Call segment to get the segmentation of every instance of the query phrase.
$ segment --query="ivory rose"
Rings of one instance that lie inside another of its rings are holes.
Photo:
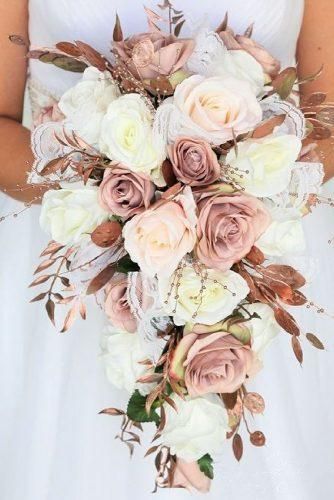
[[[95,146],[99,141],[102,120],[110,103],[114,101],[120,94],[119,89],[113,81],[109,72],[102,72],[93,67],[88,67],[84,72],[81,80],[73,87],[63,94],[58,105],[61,111],[73,126],[78,135],[88,143]]]
[[[174,356],[179,359],[179,363],[184,369],[184,379],[188,392],[191,397],[195,397],[211,393],[232,393],[239,389],[245,381],[247,376],[254,373],[257,359],[253,352],[248,344],[244,344],[229,332],[223,330],[211,333],[190,333],[185,335],[178,345]]]
[[[256,303],[252,304],[248,304],[243,307],[252,315],[255,314],[259,317],[256,317],[247,322],[247,326],[249,327],[251,334],[252,349],[257,355],[262,356],[267,347],[278,334],[281,330],[281,328],[276,321],[273,310],[269,305],[261,303]]]
[[[194,41],[191,39],[183,39],[156,31],[149,33],[145,33],[133,36],[123,41],[114,43],[113,48],[117,55],[130,71],[137,79],[154,79],[162,75],[169,76],[182,68],[185,64],[192,52],[194,47]]]
[[[143,272],[150,276],[157,274],[170,276],[174,272],[182,258],[193,249],[196,241],[196,226],[197,220],[195,210],[196,208],[191,189],[187,186],[181,194],[169,201],[162,201],[155,207],[135,216],[125,224],[123,229],[124,245],[132,260],[138,264]]]
[[[206,78],[200,75],[194,75],[184,80],[176,89],[173,102],[182,115],[183,135],[201,138],[215,145],[223,144],[237,136],[253,129],[262,120],[262,110],[249,83],[229,75]]]
[[[220,172],[220,166],[216,155],[208,143],[200,139],[183,137],[179,137],[173,145],[169,146],[169,157],[171,161],[176,178],[183,183],[193,186],[207,185],[213,183],[219,178]]]
[[[166,156],[165,149],[158,139],[158,137],[154,138],[152,129],[153,117],[151,109],[141,95],[137,94],[125,94],[110,104],[102,122],[100,140],[100,151],[110,159],[120,163],[124,166],[135,172],[155,176]]]
[[[232,271],[223,272],[211,269],[200,270],[188,265],[183,268],[180,277],[174,275],[165,277],[159,277],[159,294],[165,310],[168,315],[172,315],[176,325],[183,325],[188,322],[196,322],[208,325],[212,325],[223,319],[233,312],[238,303],[246,297],[249,292],[247,284],[243,278],[238,274]],[[175,285],[177,281],[178,287],[176,292]],[[201,289],[204,284],[205,289]]]
[[[205,397],[200,397],[193,399],[187,398],[184,400],[174,393],[171,398],[175,403],[178,411],[177,412],[168,404],[164,405],[166,416],[166,423],[163,429],[161,438],[164,445],[170,447],[171,454],[175,455],[179,458],[189,462],[196,461],[208,453],[213,457],[221,453],[223,445],[226,439],[226,433],[229,432],[228,417],[226,409],[217,395],[210,394]]]
[[[196,490],[202,493],[206,493],[209,492],[211,484],[211,480],[201,471],[197,462],[187,462],[181,459],[177,459],[176,461],[174,470],[172,478],[172,487],[181,488],[179,487],[185,488],[191,491]]]
[[[260,238],[257,244],[265,255],[270,256],[281,257],[287,255],[293,256],[302,254],[306,249],[305,235],[302,223],[299,217],[286,220],[274,220]]]
[[[101,344],[102,350],[102,358],[107,378],[112,385],[119,389],[125,389],[128,393],[132,394],[135,389],[138,389],[141,394],[146,395],[153,389],[152,384],[137,383],[137,380],[142,376],[147,373],[147,367],[142,362],[148,357],[141,346],[140,339],[137,334],[133,334],[123,331],[118,331],[112,328],[108,328],[104,333]]]
[[[109,218],[109,213],[102,208],[98,202],[98,189],[93,186],[86,186],[76,189],[70,189],[50,190],[45,193],[43,197],[42,206],[40,217],[40,224],[43,230],[51,234],[52,239],[64,245],[72,245],[84,242],[90,239],[90,233],[100,224]]]
[[[107,210],[116,215],[126,219],[149,208],[150,204],[154,197],[155,191],[154,185],[147,177],[131,171],[121,166],[117,166],[106,170],[104,176],[103,180],[99,188],[99,200],[102,207]]]
[[[197,229],[198,243],[196,247],[196,252],[200,261],[208,267],[225,271],[248,254],[254,244],[269,226],[271,219],[269,212],[261,201],[252,196],[238,192],[229,194],[220,193],[218,186],[216,193],[201,193],[197,194],[199,212]]]
[[[128,300],[127,293],[128,285],[127,274],[119,273],[113,277],[105,288],[105,312],[108,318],[114,326],[133,334],[137,328],[137,322],[131,310]]]
[[[285,190],[289,185],[294,164],[298,158],[302,145],[301,140],[294,135],[269,135],[260,139],[249,139],[238,144],[238,155],[233,147],[226,156],[226,163],[231,166],[235,173],[232,175],[233,179],[239,186],[244,187],[247,192],[257,197],[268,197],[279,193]]]

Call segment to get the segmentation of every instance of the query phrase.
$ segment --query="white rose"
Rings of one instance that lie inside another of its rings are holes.
[[[260,318],[255,318],[246,323],[251,333],[252,341],[252,350],[259,355],[262,355],[265,349],[278,334],[281,329],[277,322],[276,322],[272,308],[266,304],[256,303],[243,306],[251,314],[256,313]]]
[[[243,142],[238,142],[238,150],[237,155],[234,148],[231,149],[226,158],[226,164],[230,165],[234,171],[234,174],[230,174],[238,185],[245,188],[246,192],[258,197],[268,197],[279,193],[285,190],[288,186],[291,180],[292,168],[298,157],[302,146],[301,140],[293,135],[270,135],[260,139],[249,139]]]
[[[265,76],[261,64],[253,57],[244,50],[227,50],[219,53],[218,57],[213,62],[211,66],[208,70],[212,75],[219,76],[224,76],[228,74],[239,79],[242,79],[246,81],[250,84],[253,91],[258,96],[263,90],[265,82]]]
[[[152,112],[142,97],[138,94],[127,94],[122,96],[110,104],[106,115],[103,119],[100,142],[100,150],[110,159],[119,162],[128,167],[132,171],[145,173],[156,177],[156,171],[160,166],[165,158],[165,149],[156,136],[153,137],[152,125],[153,121]]]
[[[214,457],[221,453],[224,442],[226,439],[226,434],[230,429],[228,423],[228,413],[217,395],[210,395],[193,399],[188,399],[184,400],[175,394],[170,397],[176,402],[177,412],[167,404],[164,405],[166,413],[166,424],[162,432],[162,441],[164,445],[170,447],[171,454],[175,454],[178,458],[182,458],[188,462],[196,461],[207,453]]]
[[[176,87],[173,100],[166,102],[167,107],[172,102],[180,118],[179,135],[184,135],[202,138],[211,144],[218,145],[223,144],[239,135],[251,131],[262,119],[262,110],[250,84],[246,80],[227,75],[206,78],[200,75],[194,75],[186,79]],[[161,107],[163,112],[164,105]]]
[[[291,219],[293,220],[281,221],[273,221],[268,228],[262,235],[256,243],[257,246],[265,255],[270,256],[280,257],[291,254],[292,255],[300,254],[304,253],[306,248],[305,237],[301,219]]]
[[[43,230],[51,234],[52,239],[64,245],[69,245],[76,244],[89,239],[90,233],[100,224],[108,219],[109,215],[106,211],[102,209],[98,201],[98,187],[87,186],[80,189],[70,189],[50,190],[45,193],[43,198],[40,219],[40,224]]]
[[[245,280],[238,274],[230,270],[225,272],[211,269],[203,269],[201,274],[190,265],[183,268],[181,276],[177,276],[178,272],[169,278],[160,277],[158,281],[160,298],[166,313],[173,316],[176,325],[183,325],[188,322],[212,325],[227,317],[234,310],[238,303],[246,297],[249,292],[248,286]],[[204,278],[207,271],[207,279]]]
[[[102,120],[110,103],[116,99],[120,94],[119,90],[113,81],[109,72],[100,72],[97,68],[89,67],[84,72],[81,81],[67,91],[60,100],[59,107],[68,120],[73,126],[78,135],[88,143],[94,146],[98,144]]]
[[[132,394],[136,388],[144,395],[148,394],[152,388],[152,384],[145,384],[137,383],[138,379],[147,372],[147,367],[139,363],[146,359],[145,353],[143,352],[138,334],[130,333],[123,331],[119,332],[112,328],[108,328],[102,341],[102,357],[107,378],[110,383],[119,389],[123,389]]]

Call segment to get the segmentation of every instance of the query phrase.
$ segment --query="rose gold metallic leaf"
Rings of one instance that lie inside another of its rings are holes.
[[[60,42],[56,44],[56,48],[62,52],[74,57],[79,57],[82,55],[80,50],[75,44],[68,42]]]
[[[263,253],[260,249],[255,246],[253,246],[250,251],[246,256],[245,258],[250,262],[255,265],[260,265],[264,262],[265,258]]]
[[[41,293],[29,301],[32,303],[35,302],[42,300],[47,296],[48,292],[44,292],[42,293]]]
[[[271,118],[266,121],[258,126],[254,131],[252,135],[252,138],[256,139],[265,137],[266,136],[270,134],[274,131],[275,127],[280,126],[284,121],[286,117],[286,115],[279,115]]]
[[[293,351],[296,357],[300,364],[302,364],[303,360],[303,353],[302,348],[300,342],[296,336],[294,335],[291,340],[292,344]]]
[[[183,26],[184,26],[186,20],[184,19],[176,25],[174,30],[174,34],[177,38],[179,36]],[[180,16],[181,18],[184,16]]]
[[[103,71],[106,69],[107,63],[106,59],[97,51],[89,45],[85,43],[80,41],[76,41],[76,44],[80,50],[83,56],[89,64],[97,68],[101,71]]]
[[[114,42],[120,42],[124,39],[120,21],[118,14],[116,12],[116,19],[114,28],[113,33],[113,38]]]
[[[178,410],[177,406],[175,402],[175,401],[170,398],[171,397],[165,396],[165,402],[171,406],[177,414]]]
[[[121,410],[114,408],[107,408],[99,412],[99,414],[105,414],[113,416],[120,416],[125,415],[125,412]]]
[[[300,288],[304,286],[306,282],[304,277],[297,271],[293,267],[285,265],[279,265],[273,264],[268,266],[262,270],[263,274],[274,279],[282,281],[289,285],[293,288],[296,289]]]
[[[265,435],[260,431],[256,431],[250,434],[250,442],[255,446],[261,447],[265,445],[266,441]]]
[[[274,308],[274,312],[275,318],[277,322],[285,331],[294,336],[298,336],[300,335],[300,331],[298,326],[295,320],[292,315],[282,308],[281,308],[277,306]]]
[[[158,450],[159,446],[159,445],[155,446],[154,446],[148,449],[144,456],[145,457],[146,457],[154,453]]]
[[[41,263],[39,265],[35,271],[34,274],[37,274],[42,271],[48,268],[53,265],[56,261],[56,259],[52,259],[47,259],[45,260]]]
[[[266,282],[271,289],[284,301],[291,300],[293,297],[294,292],[292,287],[281,281],[277,281],[270,280],[266,281]]]
[[[50,241],[45,250],[40,254],[40,258],[41,257],[51,254],[54,254],[63,248],[64,248],[64,246],[54,241]]]
[[[87,309],[85,304],[82,302],[80,302],[79,309],[79,311],[80,315],[83,320],[86,320],[87,313]]]
[[[139,383],[159,383],[163,377],[163,375],[158,373],[150,373],[140,377],[137,381]]]
[[[163,177],[168,187],[170,187],[176,184],[177,180],[175,176],[171,162],[167,159],[163,162],[163,163],[161,168]]]
[[[73,296],[69,296],[58,300],[57,302],[60,304],[65,305],[67,305],[75,299],[76,297],[74,294]]]
[[[69,287],[70,286],[70,282],[68,278],[61,276],[63,277],[60,277],[61,282],[65,287]]]
[[[109,281],[111,279],[115,272],[115,267],[113,264],[108,266],[99,273],[90,283],[87,289],[86,293],[87,295],[94,294],[105,286]]]
[[[55,325],[54,315],[55,313],[55,303],[51,300],[53,299],[48,299],[45,306],[48,316],[52,323]]]
[[[64,165],[64,158],[57,158],[52,160],[41,170],[40,175],[42,176],[46,176],[56,172]]]
[[[38,277],[29,285],[29,288],[32,287],[39,285],[47,281],[51,276],[52,275],[42,275]]]
[[[252,392],[248,392],[243,401],[245,407],[251,412],[255,414],[263,413],[265,409],[265,403],[263,398],[260,394]]]
[[[61,333],[64,333],[70,329],[74,322],[76,318],[78,309],[77,305],[75,304],[68,312],[65,319],[63,327],[61,331]]]
[[[316,348],[320,350],[324,350],[325,348],[322,342],[315,335],[311,333],[307,333],[306,336],[306,337],[311,344]]]
[[[224,404],[227,409],[233,409],[235,406],[237,402],[238,392],[236,391],[237,392],[222,394],[221,396],[223,400]]]
[[[181,183],[177,183],[171,187],[161,195],[164,200],[171,200],[181,192],[183,188]]]
[[[243,442],[241,436],[237,433],[236,433],[233,438],[232,447],[234,455],[237,461],[240,461],[242,457],[243,453]]]
[[[226,31],[226,30],[228,26],[228,12],[226,12],[223,20],[216,30],[215,30],[217,33]]]
[[[91,238],[94,244],[100,247],[105,248],[111,247],[118,239],[122,232],[122,228],[119,222],[115,221],[108,221],[102,223],[95,229],[91,235]]]
[[[304,294],[303,294],[298,290],[293,290],[292,296],[290,297],[281,297],[281,300],[285,303],[291,306],[300,306],[305,305],[308,301]]]
[[[252,37],[254,27],[254,23],[253,23],[245,30],[244,35],[245,37],[250,38]]]

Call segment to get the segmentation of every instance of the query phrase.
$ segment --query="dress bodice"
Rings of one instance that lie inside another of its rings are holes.
[[[30,41],[32,46],[51,46],[60,41],[83,40],[107,55],[109,51],[116,11],[120,17],[123,29],[126,35],[142,32],[148,29],[142,0],[29,0],[29,25]],[[261,43],[286,66],[292,63],[295,55],[297,38],[299,33],[303,14],[304,0],[208,0],[204,2],[192,0],[173,0],[175,8],[183,10],[187,20],[185,31],[207,15],[213,28],[219,25],[227,11],[229,15],[229,24],[236,32],[241,33],[252,23],[254,23],[254,39]],[[76,74],[65,73],[61,70],[37,61],[31,61],[31,77],[56,96],[62,93],[80,77]],[[156,10],[157,0],[145,0],[145,6]]]

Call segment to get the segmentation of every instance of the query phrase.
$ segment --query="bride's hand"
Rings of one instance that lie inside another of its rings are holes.
[[[334,46],[334,41],[333,37],[334,29],[334,4],[333,0],[305,0],[305,11],[303,23],[298,46],[298,65],[299,75],[301,78],[315,73],[323,63],[324,67],[321,76],[314,81],[302,86],[301,90],[304,95],[308,95],[316,91],[326,92],[328,102],[334,102],[334,60],[333,56]],[[319,141],[319,148],[320,160],[324,163],[325,169],[325,181],[334,176],[334,137]]]
[[[23,110],[24,96],[27,72],[26,47],[15,45],[9,41],[9,35],[14,34],[22,36],[28,42],[28,0],[23,0],[0,1],[0,58],[1,64],[0,87],[0,190],[17,199],[30,202],[39,200],[42,192],[39,187],[33,187],[26,184],[27,173],[30,169],[33,161],[33,157],[30,147],[30,131],[21,125]]]

